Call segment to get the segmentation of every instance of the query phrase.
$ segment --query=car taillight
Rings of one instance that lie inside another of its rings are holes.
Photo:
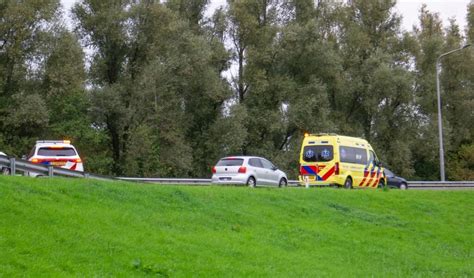
[[[339,175],[340,171],[339,166],[339,162],[336,162],[335,165],[335,175]]]
[[[30,161],[35,164],[41,163],[41,160],[35,158]]]
[[[216,172],[216,167],[214,167],[216,166],[212,167],[212,173],[215,174]]]
[[[300,164],[299,170],[299,174],[302,175],[302,167]]]
[[[73,160],[73,162],[78,163],[82,163],[82,160],[80,158],[76,158],[78,159]]]
[[[238,173],[246,173],[246,167],[243,166],[239,168]]]

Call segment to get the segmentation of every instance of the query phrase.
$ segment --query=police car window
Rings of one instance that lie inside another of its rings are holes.
[[[216,166],[241,166],[243,163],[243,159],[221,159],[217,164]]]
[[[76,151],[72,148],[66,147],[57,148],[49,147],[43,147],[38,150],[38,155],[43,156],[74,156],[76,155]]]
[[[340,146],[339,148],[340,154],[340,160],[341,162],[350,163],[363,164],[367,164],[367,152],[365,149],[353,147]]]
[[[305,146],[303,152],[303,160],[307,162],[322,162],[331,161],[333,158],[333,146]]]
[[[256,158],[252,158],[250,159],[249,160],[249,165],[255,167],[263,168],[263,166],[260,161],[260,159]]]
[[[28,157],[28,159],[34,156],[36,148],[35,147],[33,148],[32,149],[28,155],[27,159]]]

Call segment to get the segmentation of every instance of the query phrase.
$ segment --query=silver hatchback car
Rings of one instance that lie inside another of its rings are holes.
[[[212,177],[212,183],[219,184],[244,184],[254,188],[257,185],[276,185],[280,187],[286,186],[288,184],[288,180],[286,174],[271,163],[271,162],[264,158],[252,156],[235,156],[233,157],[226,157],[221,159],[212,169],[213,176]]]

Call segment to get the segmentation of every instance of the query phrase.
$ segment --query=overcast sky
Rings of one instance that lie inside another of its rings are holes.
[[[449,18],[455,18],[463,31],[466,26],[467,5],[469,4],[470,0],[427,0],[423,1],[419,0],[398,0],[397,3],[396,8],[398,12],[403,18],[402,27],[406,30],[411,30],[413,25],[418,24],[418,16],[422,3],[426,3],[428,8],[432,12],[438,12],[446,27]],[[214,10],[217,6],[225,5],[226,0],[211,0],[210,10]],[[65,7],[68,11],[70,8],[77,0],[60,0]]]

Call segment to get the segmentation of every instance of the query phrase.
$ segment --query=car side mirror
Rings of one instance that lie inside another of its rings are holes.
[[[272,169],[274,171],[278,170],[279,169],[275,166],[273,166]]]

